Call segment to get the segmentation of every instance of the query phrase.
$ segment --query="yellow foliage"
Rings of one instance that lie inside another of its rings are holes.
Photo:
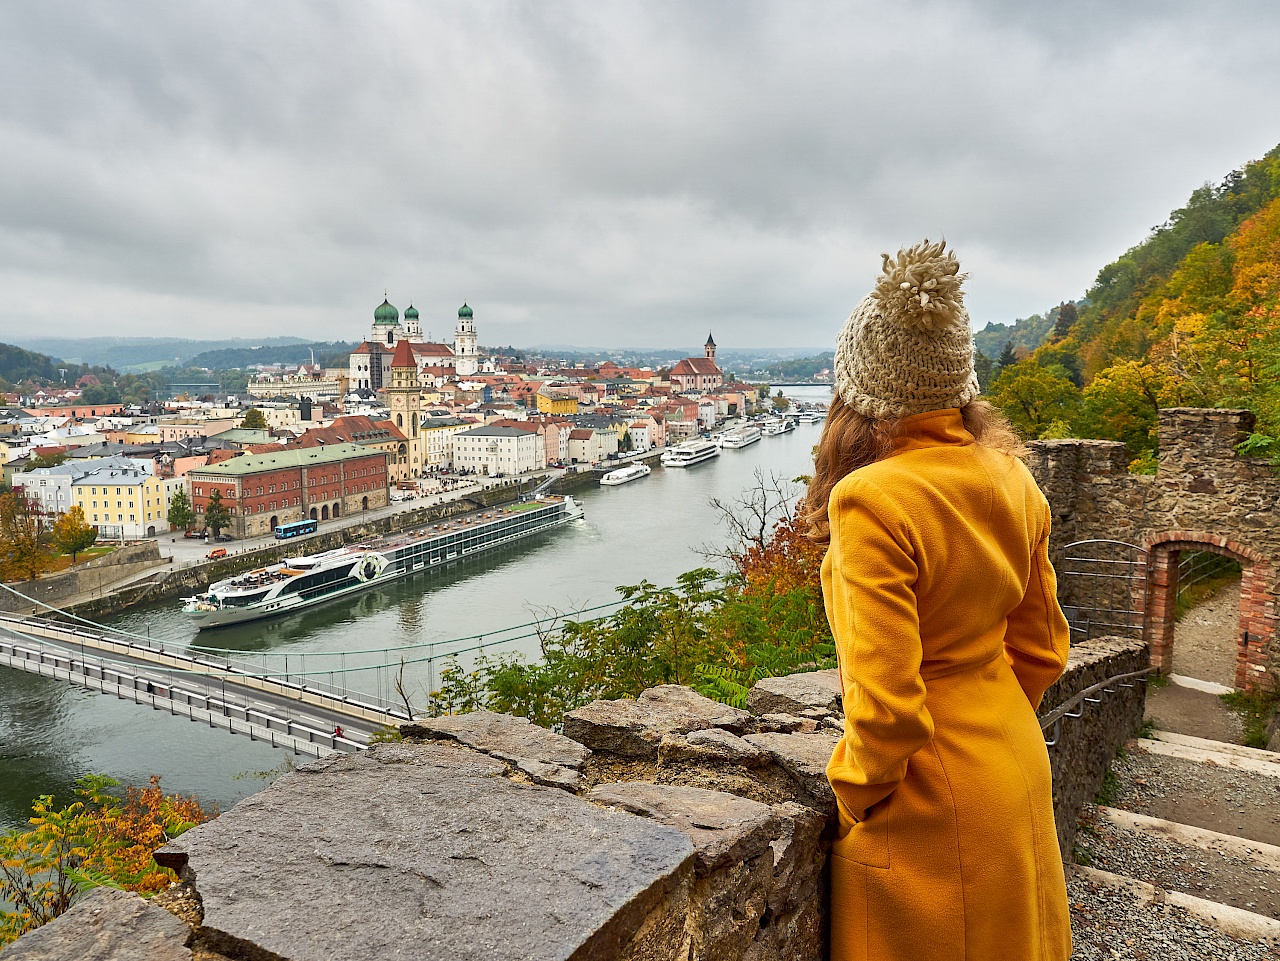
[[[62,808],[56,808],[50,795],[34,800],[29,831],[14,831],[0,838],[0,895],[14,905],[14,909],[0,914],[0,944],[4,944],[64,913],[80,893],[99,886],[110,886],[149,895],[165,889],[177,878],[172,872],[157,865],[152,857],[155,850],[209,816],[194,797],[166,796],[161,791],[158,777],[151,777],[148,788],[127,787],[122,799],[111,792],[119,784],[108,778],[92,775],[79,779],[75,792],[79,799]]]

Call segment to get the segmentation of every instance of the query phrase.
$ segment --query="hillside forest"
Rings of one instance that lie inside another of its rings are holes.
[[[1153,471],[1158,410],[1178,406],[1247,408],[1257,415],[1257,432],[1245,445],[1246,453],[1280,455],[1280,218],[1280,152],[1279,148],[1231,173],[1219,184],[1202,186],[1145,240],[1102,269],[1083,299],[1057,308],[1034,350],[1007,340],[999,356],[984,359],[988,393],[1027,438],[1087,437],[1123,441],[1130,447],[1135,471]]]

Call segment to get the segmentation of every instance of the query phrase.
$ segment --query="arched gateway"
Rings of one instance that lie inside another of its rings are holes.
[[[1280,477],[1268,460],[1238,456],[1235,448],[1254,428],[1253,414],[1244,410],[1172,409],[1160,412],[1159,469],[1155,476],[1129,474],[1127,447],[1117,442],[1086,440],[1037,441],[1029,444],[1028,464],[1048,498],[1053,512],[1052,559],[1060,575],[1060,598],[1078,638],[1108,633],[1141,636],[1149,642],[1153,664],[1166,674],[1172,669],[1175,608],[1179,584],[1179,558],[1191,552],[1211,552],[1239,562],[1242,573],[1238,628],[1236,633],[1235,686],[1248,691],[1280,688],[1280,642],[1277,638],[1277,573],[1280,569]]]

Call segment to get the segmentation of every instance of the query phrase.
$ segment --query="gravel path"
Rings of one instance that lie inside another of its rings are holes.
[[[1176,624],[1173,652],[1173,673],[1212,681],[1234,688],[1237,645],[1236,634],[1238,627],[1241,581],[1234,580],[1190,611]]]
[[[1178,891],[1280,919],[1280,873],[1259,868],[1253,861],[1181,844],[1167,838],[1124,829],[1101,817],[1095,805],[1086,805],[1076,837],[1076,849],[1085,857],[1081,862],[1103,870],[1148,882],[1168,890]]]
[[[1112,806],[1218,832],[1280,845],[1280,779],[1252,773],[1153,754],[1130,746],[1111,764],[1117,787]]]
[[[1080,961],[1216,961],[1274,961],[1280,957],[1280,950],[1264,941],[1242,942],[1200,923],[1176,907],[1137,902],[1130,894],[1069,875],[1068,893],[1071,904],[1074,946],[1073,959]]]

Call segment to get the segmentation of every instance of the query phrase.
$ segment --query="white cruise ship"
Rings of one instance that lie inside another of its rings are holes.
[[[759,428],[753,425],[747,425],[725,431],[718,435],[717,442],[721,448],[732,449],[744,448],[761,440],[762,434]]]
[[[548,530],[584,516],[581,507],[569,496],[543,496],[535,500],[449,518],[413,531],[390,535],[364,544],[347,546],[308,556],[295,558],[213,583],[204,593],[185,599],[183,608],[200,630],[288,614],[335,598],[350,595],[427,568],[434,568]]]
[[[700,439],[695,439],[669,449],[662,454],[661,459],[662,465],[668,467],[688,467],[718,457],[720,453],[719,448],[711,441]]]
[[[798,417],[799,424],[809,424],[818,423],[824,420],[826,416],[826,410],[821,408],[809,408],[801,411]]]
[[[766,436],[775,436],[796,430],[796,422],[793,418],[785,416],[779,417],[771,417],[766,420],[763,427],[763,434]]]
[[[651,468],[644,464],[633,464],[604,474],[600,480],[600,484],[607,486],[616,486],[651,475]]]

